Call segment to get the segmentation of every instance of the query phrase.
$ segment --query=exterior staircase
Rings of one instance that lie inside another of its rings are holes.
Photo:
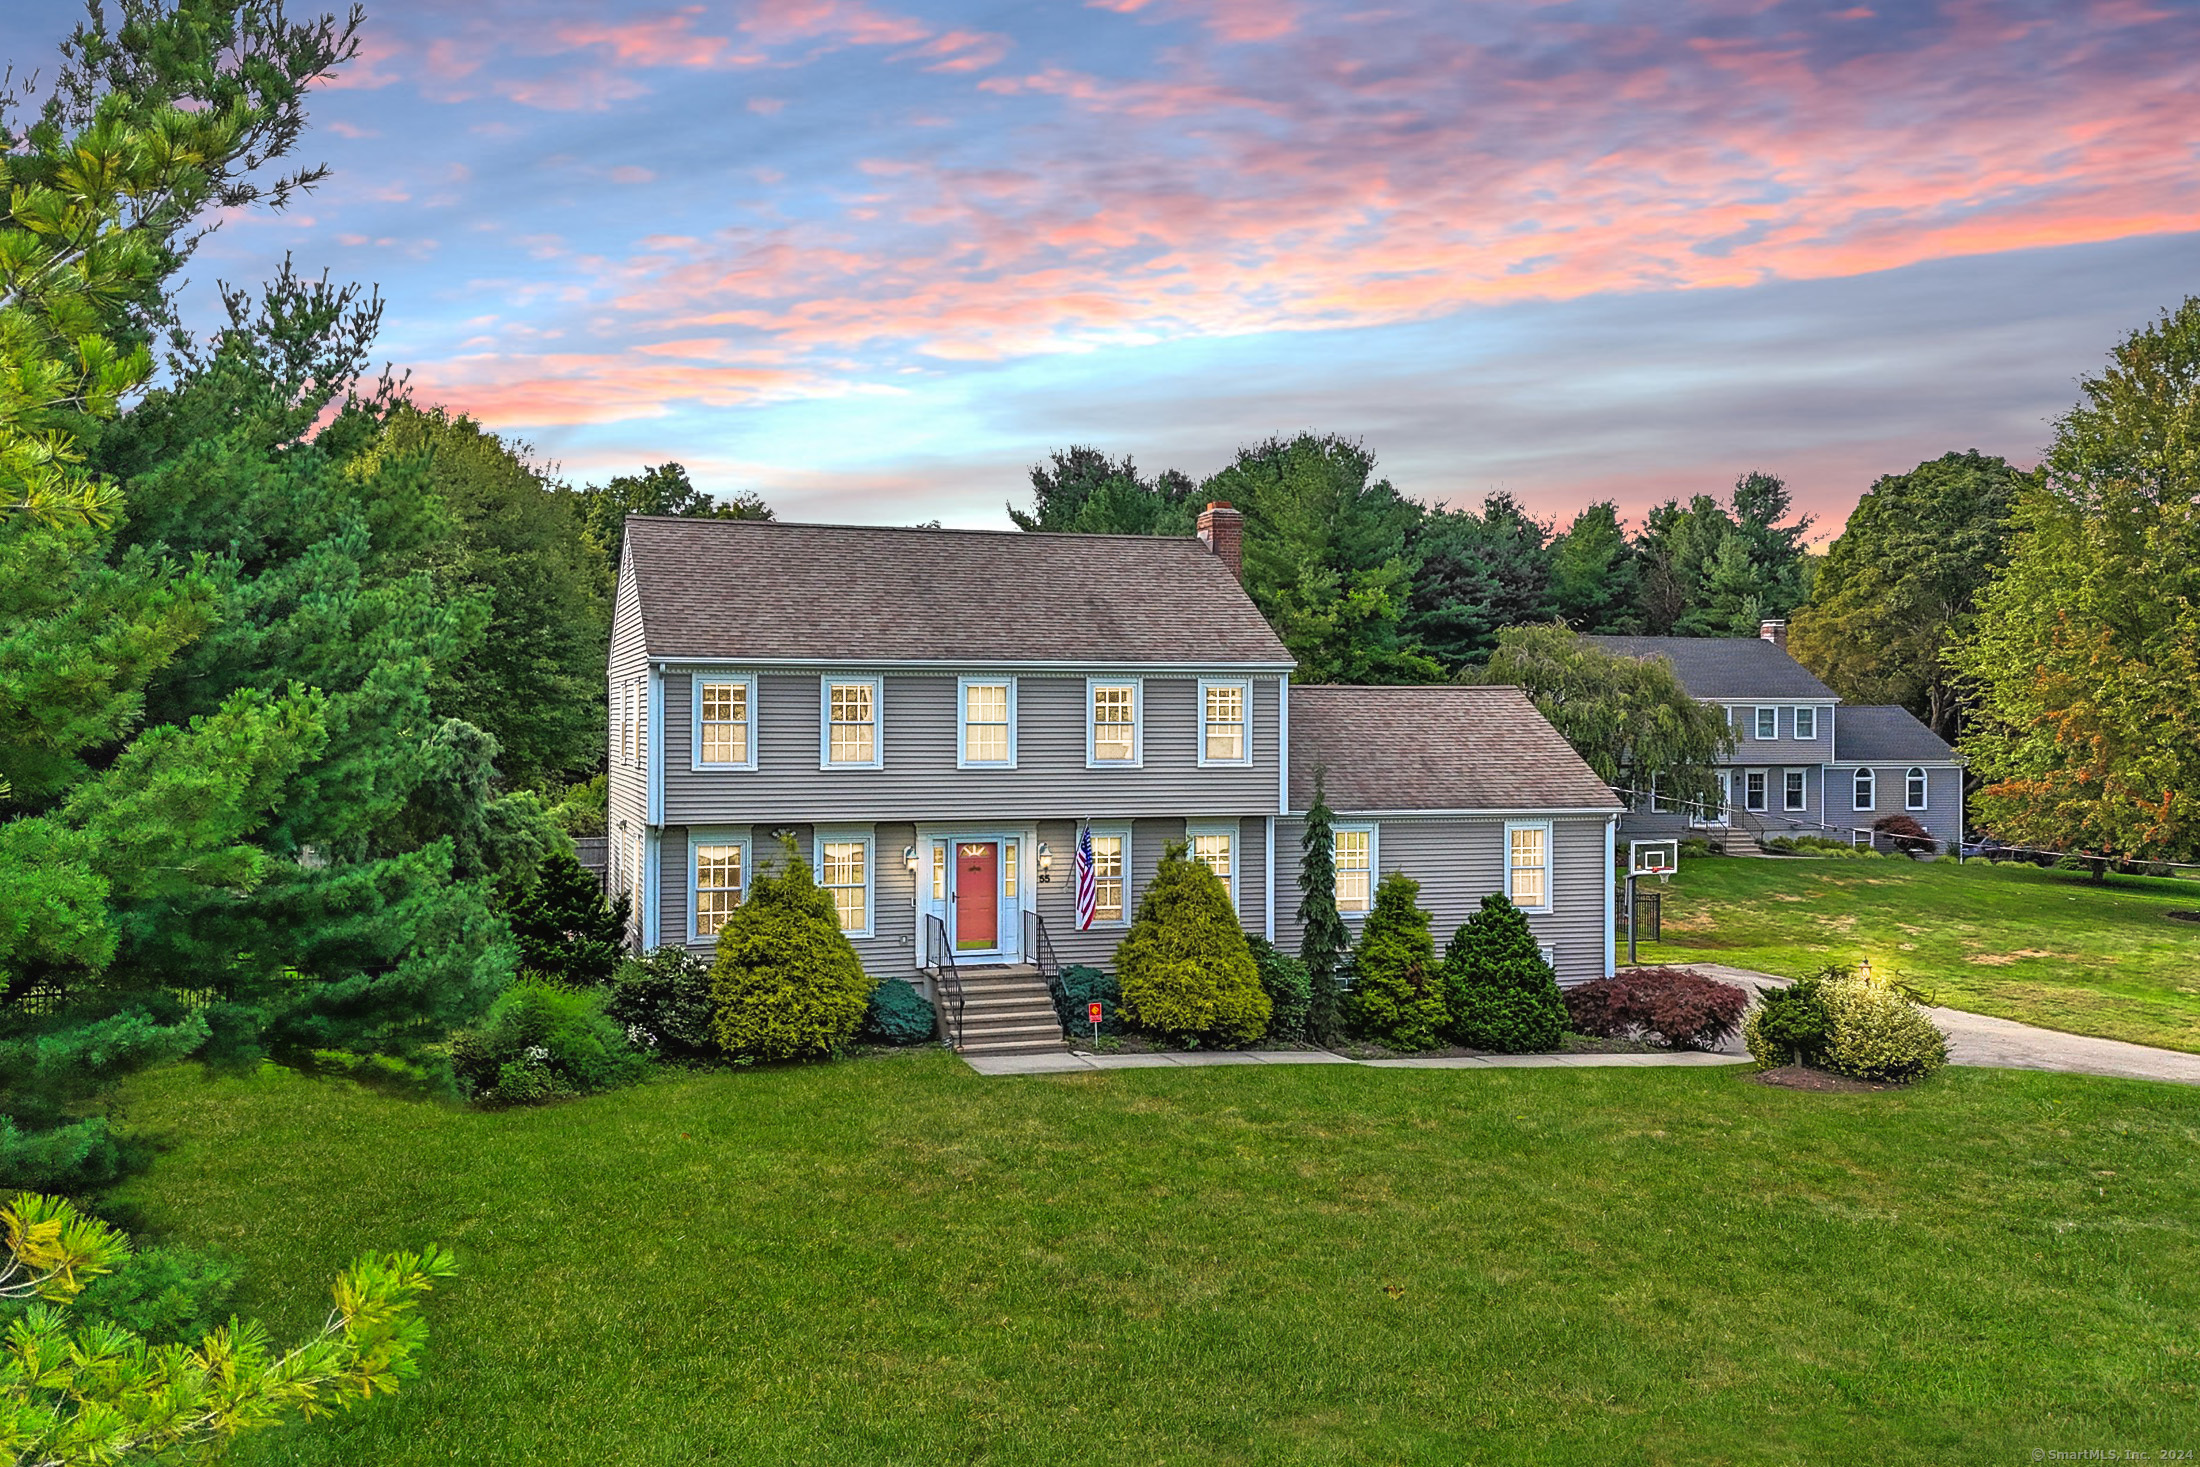
[[[958,974],[963,995],[961,1052],[974,1055],[1003,1055],[1062,1051],[1063,1031],[1046,982],[1036,965],[1019,964],[961,968]]]

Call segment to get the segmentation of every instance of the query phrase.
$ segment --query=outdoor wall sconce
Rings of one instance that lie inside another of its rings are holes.
[[[1052,855],[1050,848],[1045,842],[1040,842],[1037,849],[1037,865],[1040,872],[1046,873],[1051,871]]]
[[[905,869],[913,875],[918,870],[918,854],[915,845],[905,847],[904,856]]]

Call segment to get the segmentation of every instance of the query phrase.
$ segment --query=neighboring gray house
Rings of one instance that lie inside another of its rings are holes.
[[[1914,819],[1947,849],[1962,837],[1964,772],[1959,756],[1908,711],[1897,706],[1848,706],[1786,651],[1784,622],[1765,622],[1758,638],[1591,636],[1584,640],[1622,656],[1666,659],[1692,697],[1724,708],[1736,741],[1730,760],[1717,770],[1723,803],[1718,808],[1685,809],[1656,791],[1632,791],[1622,831],[1631,838],[1663,834],[1702,834],[1742,840],[1785,834],[1812,834],[1863,843],[1878,820],[1897,813]]]
[[[1339,902],[1356,922],[1384,870],[1417,876],[1444,937],[1489,890],[1516,890],[1566,982],[1609,970],[1609,844],[1620,804],[1516,690],[1290,687],[1292,659],[1238,583],[1242,515],[1220,504],[1202,514],[1198,538],[1061,535],[637,517],[628,521],[611,634],[610,889],[634,895],[634,944],[706,947],[784,835],[812,862],[866,968],[963,1005],[965,1048],[994,1050],[1060,1040],[1040,974],[1050,963],[1108,965],[1167,844],[1183,841],[1229,885],[1246,930],[1294,947],[1300,823],[1316,763],[1324,764],[1339,821]],[[1076,844],[1089,829],[1094,848],[1095,920],[1076,930]]]

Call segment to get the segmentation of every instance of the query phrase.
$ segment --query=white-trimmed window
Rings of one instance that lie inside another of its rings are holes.
[[[755,680],[748,677],[730,678],[712,677],[695,679],[694,767],[698,769],[752,769],[756,768],[754,733]]]
[[[1016,706],[1016,686],[1013,678],[961,678],[958,683],[958,764],[965,768],[1013,768],[1016,760],[1015,714]]]
[[[1252,763],[1250,718],[1251,688],[1249,681],[1202,681],[1199,685],[1202,721],[1199,765],[1204,766],[1244,766]]]
[[[1905,808],[1912,811],[1922,811],[1928,807],[1928,783],[1926,770],[1921,767],[1911,767],[1906,773]]]
[[[1868,768],[1859,768],[1854,773],[1852,791],[1852,808],[1856,811],[1868,812],[1875,808],[1875,771]]]
[[[1094,921],[1099,924],[1122,925],[1126,920],[1129,886],[1130,838],[1127,830],[1102,831],[1096,828],[1091,833],[1095,887]]]
[[[699,943],[711,942],[745,897],[749,842],[734,836],[691,831],[689,869],[690,942]]]
[[[870,831],[819,829],[815,836],[815,862],[818,884],[832,896],[841,932],[850,937],[870,937],[873,908],[873,839]]]
[[[1778,706],[1759,706],[1754,709],[1754,737],[1759,740],[1771,740],[1778,738],[1779,716]]]
[[[947,899],[947,882],[949,867],[949,847],[944,841],[934,841],[932,845],[932,895],[935,905],[943,909]]]
[[[1551,909],[1552,828],[1549,822],[1508,822],[1505,828],[1507,852],[1506,862],[1507,896],[1515,906],[1527,911],[1547,911]]]
[[[1783,809],[1791,812],[1807,810],[1807,775],[1804,769],[1788,769],[1783,771]]]
[[[1207,866],[1221,880],[1228,891],[1234,909],[1238,900],[1238,866],[1239,832],[1235,822],[1200,823],[1194,822],[1187,825],[1189,853],[1193,859]]]
[[[1797,740],[1810,741],[1815,739],[1816,715],[1817,709],[1813,706],[1798,706],[1792,709],[1792,719],[1793,735]]]
[[[1136,767],[1142,763],[1142,683],[1141,679],[1088,679],[1087,703],[1088,717],[1088,767]]]
[[[1335,902],[1340,914],[1346,916],[1365,916],[1373,907],[1377,833],[1373,826],[1337,826],[1332,833]]]
[[[1768,771],[1760,769],[1744,771],[1744,809],[1754,812],[1765,812],[1768,808]]]
[[[821,768],[877,768],[882,766],[881,712],[882,696],[881,681],[876,678],[821,678]]]
[[[1019,892],[1019,871],[1020,867],[1019,844],[1016,840],[1007,840],[1002,844],[1001,869],[1001,897],[1014,911]]]

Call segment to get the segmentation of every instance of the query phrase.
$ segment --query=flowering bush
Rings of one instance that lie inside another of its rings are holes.
[[[1639,970],[1565,990],[1563,997],[1574,1027],[1585,1034],[1611,1039],[1637,1032],[1672,1047],[1706,1049],[1714,1047],[1736,1033],[1750,998],[1745,990],[1684,969],[1659,968]]]

